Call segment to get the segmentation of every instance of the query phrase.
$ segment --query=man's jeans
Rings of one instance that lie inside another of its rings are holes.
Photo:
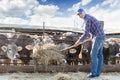
[[[94,76],[99,75],[100,75],[101,71],[102,73],[103,63],[103,59],[104,61],[103,56],[103,45],[105,38],[105,36],[100,36],[102,37],[94,37],[93,40],[92,49],[90,54],[91,56],[91,60],[92,62],[91,67],[91,71],[92,75],[96,75]]]

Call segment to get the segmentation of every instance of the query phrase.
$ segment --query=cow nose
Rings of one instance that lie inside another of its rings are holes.
[[[87,49],[83,49],[82,52],[84,53],[88,53],[88,50]]]
[[[21,56],[17,55],[16,54],[16,58],[19,58]]]
[[[67,63],[66,59],[62,59],[63,63]]]
[[[14,59],[16,59],[20,57],[17,53],[15,56],[14,54]]]

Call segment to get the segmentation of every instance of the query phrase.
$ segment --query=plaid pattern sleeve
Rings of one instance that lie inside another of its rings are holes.
[[[103,29],[99,21],[95,18],[94,17],[87,14],[86,15],[84,19],[86,24],[85,28],[85,32],[83,34],[79,39],[81,42],[85,40],[86,37],[90,34],[93,36],[91,37],[96,37],[105,36]]]
[[[90,30],[90,26],[91,24],[89,20],[87,22],[86,20],[85,32],[84,33],[80,38],[80,40],[81,42],[85,40],[84,39],[89,35]]]

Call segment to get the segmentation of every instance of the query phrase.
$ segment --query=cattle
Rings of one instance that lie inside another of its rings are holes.
[[[61,50],[65,48],[70,46],[70,44],[62,43],[58,43],[60,44],[55,44],[57,45],[57,49],[60,50]],[[67,51],[62,51],[62,54],[65,55],[69,52],[66,50]]]
[[[49,36],[50,35],[45,35],[43,39],[44,44],[45,42],[49,43],[47,42],[54,43],[57,45],[58,50],[62,50],[64,48],[74,44],[76,40],[77,40],[79,35],[71,32],[67,32],[65,33],[64,33],[58,37],[59,36],[55,37],[57,36],[54,37],[54,35],[51,39]],[[77,61],[79,57],[80,50],[81,46],[77,46],[79,47],[75,47],[65,51],[62,51],[62,54],[65,55],[65,59],[66,59],[68,64],[71,64],[72,63],[76,65],[78,64],[78,61]],[[75,54],[72,53],[75,52]]]
[[[27,45],[31,45],[34,41],[35,38],[30,36],[29,34],[19,34],[19,36],[15,42],[15,44],[22,47],[22,50],[18,52],[20,56],[19,60],[20,58],[24,64],[28,65],[31,59],[31,57],[30,56],[32,51],[30,50],[28,50],[24,47]]]
[[[109,39],[107,40],[105,40],[103,47],[103,51],[104,63],[107,64],[108,64],[109,60],[113,65],[114,61],[114,57],[115,58],[114,56],[118,53],[119,53],[119,45],[116,41]],[[81,52],[82,54],[83,64],[84,64],[86,63],[84,62],[90,63],[90,54],[92,43],[92,41],[87,41],[89,42],[84,42],[86,43],[82,44]],[[87,62],[86,60],[87,58]],[[86,55],[86,53],[87,53],[87,54]],[[85,59],[85,62],[84,61]]]
[[[115,56],[118,52],[119,54],[119,47],[120,49],[119,43],[113,40],[109,39],[107,40],[106,41],[108,48],[104,48],[106,49],[106,53],[104,50],[104,57],[106,61],[107,61],[106,63],[108,64],[108,59],[109,60],[111,64],[115,64]],[[107,59],[107,60],[106,60],[106,59]]]
[[[49,38],[51,37],[46,33],[44,33],[43,37],[42,35],[42,40],[41,40],[44,44],[47,43],[52,43],[55,42],[51,39],[53,38]]]
[[[5,56],[8,57],[11,60],[13,61],[17,59],[19,57],[18,51],[22,50],[22,47],[21,46],[17,46],[14,42],[16,40],[12,39],[12,38],[2,34],[0,35],[0,43],[1,45],[0,46],[1,47],[1,51],[0,54]],[[5,62],[6,60],[4,60]],[[3,53],[4,53],[4,54]],[[5,58],[5,57],[4,57]],[[9,60],[8,60],[9,61]],[[9,62],[8,63],[9,63]]]
[[[109,43],[105,41],[103,46],[103,50],[104,62],[106,64],[108,64],[109,59],[110,55],[109,50]]]
[[[4,63],[8,64],[9,63],[11,62],[7,59],[3,59],[8,57],[7,56],[6,52],[4,52],[1,48],[3,46],[7,43],[7,36],[3,34],[0,34],[0,63],[2,65],[6,65]]]
[[[3,53],[3,50],[1,48],[4,44],[5,46],[8,41],[7,40],[7,36],[2,34],[0,34],[0,51],[0,55],[6,55],[4,51]]]
[[[112,39],[113,40],[109,39],[105,41],[103,46],[103,50],[104,62],[106,64],[108,64],[109,60],[113,65],[115,63],[115,59],[114,61],[115,57],[114,57],[118,52],[119,54],[119,50],[120,46],[119,48],[119,43],[118,43]],[[90,53],[92,45],[92,41],[88,41],[84,43],[81,45],[81,51],[83,64],[89,64],[90,62]],[[114,59],[113,60],[113,58],[114,58]]]
[[[81,50],[81,45],[79,45],[79,46],[71,48],[66,51],[68,51],[66,55],[66,59],[68,64],[71,65],[78,65],[79,60],[78,62],[80,52]]]
[[[88,41],[82,44],[81,45],[81,51],[82,57],[82,61],[84,65],[87,64],[91,63],[90,62],[90,54],[92,45],[92,41]]]
[[[65,51],[63,51],[65,54],[67,62],[69,65],[78,65],[78,61],[81,48],[81,45],[79,45],[79,46],[71,48]],[[79,35],[71,32],[67,32],[63,34],[62,35],[60,38],[62,42],[65,42],[63,43],[69,45],[69,46],[74,44],[78,39]],[[64,48],[64,47],[63,46],[63,48]]]
[[[18,46],[17,45],[13,43],[10,43],[5,46],[2,46],[1,49],[5,52],[7,53],[7,57],[11,59],[12,60],[14,60],[20,57],[20,54],[19,56],[18,51],[21,51],[22,49],[22,47]]]
[[[66,62],[71,65],[71,63],[76,64],[74,65],[78,65],[78,61],[76,60],[79,60],[79,54],[81,50],[83,64],[89,64],[90,62],[90,54],[92,43],[92,41],[87,41],[89,42],[85,42],[84,44],[77,46],[79,47],[74,47],[65,51],[61,52],[64,53],[66,57],[64,58],[68,61]],[[117,48],[113,50],[114,47],[119,47],[115,44],[116,45],[111,45],[115,42],[110,43],[112,42],[108,41],[107,44],[105,41],[103,49],[104,61],[105,64],[108,64],[109,59],[110,61],[110,56],[113,55],[114,55],[118,52],[118,48]],[[65,44],[67,44],[69,46],[73,44],[74,44],[77,39],[77,38],[70,34],[70,35],[65,36],[62,38],[60,39],[65,42],[64,43]],[[47,37],[45,36],[43,40],[41,41],[45,44],[48,43],[51,42],[49,43],[54,43],[54,41],[52,41],[52,39],[48,37],[48,34]],[[58,44],[56,44],[60,46],[62,44],[63,45],[63,43],[60,43]],[[63,46],[61,47],[65,48]],[[63,48],[59,49],[60,50]],[[45,39],[46,37],[47,39]],[[70,39],[70,43],[69,41]]]
[[[114,63],[119,64],[120,64],[120,53],[118,53],[115,55],[115,59]]]
[[[109,41],[109,49],[110,55],[117,55],[115,54],[119,53],[119,44],[115,41]]]
[[[64,60],[64,55],[61,54],[60,50],[58,50],[58,47],[53,43],[48,41],[47,43],[47,39],[46,41],[44,36],[44,42],[38,39],[35,41],[34,40],[34,45],[26,45],[26,49],[31,50],[32,50],[32,52],[31,57],[35,59],[37,63],[38,61],[38,64],[42,64],[47,65],[53,64],[56,65],[64,63],[65,59]],[[48,37],[47,38],[48,40]]]
[[[63,42],[67,44],[71,44],[72,45],[78,40],[79,34],[76,34],[71,32],[67,32],[61,35],[63,36],[60,37]]]

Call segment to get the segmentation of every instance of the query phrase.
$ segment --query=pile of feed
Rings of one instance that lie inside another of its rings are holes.
[[[50,79],[53,80],[76,80],[69,75],[64,73],[63,73],[59,73],[57,74]]]
[[[57,64],[55,65],[60,64],[64,63],[64,59],[65,57],[62,53],[61,55],[61,51],[57,49],[57,46],[53,43],[47,43],[42,45],[36,44],[33,48],[32,58],[33,57],[35,57],[37,60],[38,64],[46,64],[44,65],[53,64]]]

